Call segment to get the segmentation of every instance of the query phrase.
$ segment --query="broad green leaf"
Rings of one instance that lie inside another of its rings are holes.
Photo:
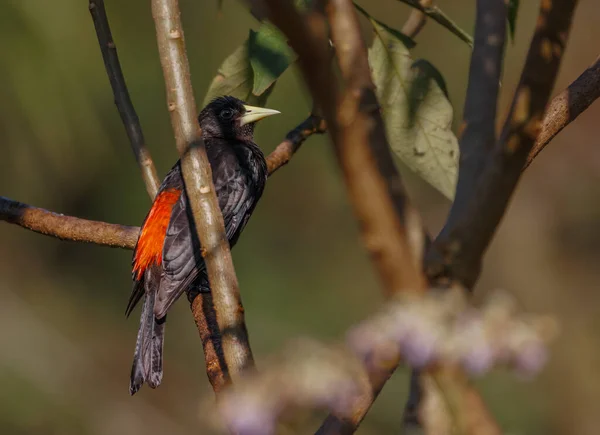
[[[252,93],[257,96],[262,95],[285,71],[295,59],[295,54],[289,46],[286,39],[277,28],[270,24],[264,22],[257,31],[251,30],[248,41],[248,51],[252,68],[254,75]]]
[[[507,9],[507,17],[509,29],[510,34],[512,42],[514,43],[516,23],[518,12],[519,4],[519,0],[508,0]]]
[[[369,51],[369,59],[378,96],[386,124],[387,133],[392,149],[402,162],[414,171],[448,198],[453,198],[457,178],[458,158],[458,142],[451,129],[453,114],[452,106],[436,80],[431,79],[427,81],[428,87],[418,94],[420,100],[413,116],[414,122],[410,123],[410,97],[415,79],[421,75],[422,68],[413,68],[413,61],[407,48],[401,40],[383,26],[371,19],[375,32],[374,44]]]
[[[237,49],[223,62],[211,84],[204,99],[204,106],[208,104],[211,100],[219,96],[226,95],[230,95],[238,98],[246,102],[251,105],[263,106],[271,92],[274,86],[272,85],[258,97],[252,93],[254,80],[254,76],[250,62],[248,46],[248,40],[244,44]]]

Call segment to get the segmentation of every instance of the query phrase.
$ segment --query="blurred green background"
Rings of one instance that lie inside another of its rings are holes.
[[[197,332],[185,300],[178,303],[168,322],[164,382],[156,392],[146,388],[133,398],[128,396],[128,377],[138,323],[137,313],[127,321],[123,314],[130,290],[130,251],[58,241],[2,223],[0,233],[0,434],[166,434],[209,433],[200,403],[211,396]],[[516,295],[526,309],[555,315],[562,324],[562,335],[552,348],[550,364],[536,380],[524,382],[501,370],[476,381],[507,434],[597,434],[600,423],[600,322],[599,318],[600,261],[600,149],[598,135],[599,106],[595,105],[564,131],[528,170],[486,258],[484,273],[476,292],[477,299],[500,287]],[[0,195],[66,214],[117,223],[140,225],[150,204],[116,110],[85,0],[2,0],[0,10]],[[269,181],[264,197],[234,253],[252,343],[258,364],[289,340],[300,335],[337,340],[351,324],[373,313],[383,300],[364,250],[326,137],[311,138],[294,160]],[[149,1],[105,1],[129,88],[159,173],[163,176],[177,158],[167,111]],[[246,39],[249,27],[258,27],[241,2],[227,0],[220,15],[215,1],[181,1],[196,99],[200,100],[222,60]],[[413,55],[431,60],[444,74],[456,112],[455,122],[460,121],[469,61],[469,47],[431,21],[420,35]],[[267,106],[283,111],[279,118],[264,121],[257,130],[257,141],[267,153],[274,148],[287,132],[307,115],[311,104],[298,73],[291,68],[279,82]],[[594,0],[581,0],[557,87],[562,89],[598,56],[600,9]],[[402,367],[388,384],[358,433],[365,434],[398,434],[408,372]],[[521,2],[515,44],[508,44],[499,114],[505,114],[533,31],[538,1]],[[450,203],[404,170],[409,189],[432,231],[439,231]],[[358,2],[389,25],[400,28],[410,11],[396,0],[365,0]],[[439,0],[438,4],[464,28],[472,32],[475,1]]]

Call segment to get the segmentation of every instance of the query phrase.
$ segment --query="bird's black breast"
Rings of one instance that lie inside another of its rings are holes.
[[[217,196],[224,220],[226,232],[231,245],[233,246],[247,222],[263,192],[267,177],[267,166],[263,153],[257,145],[250,141],[235,141],[216,138],[205,139],[209,161],[211,165],[213,180]]]

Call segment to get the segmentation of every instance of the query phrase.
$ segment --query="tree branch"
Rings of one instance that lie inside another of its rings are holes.
[[[473,38],[463,30],[453,21],[438,7],[434,5],[430,1],[416,0],[397,0],[412,7],[420,11],[433,20],[447,29],[470,46],[473,46]]]
[[[271,152],[267,158],[268,171],[270,176],[279,169],[290,161],[291,157],[295,154],[307,138],[314,134],[323,134],[328,130],[324,119],[319,115],[312,113],[309,117],[287,134],[285,139]]]
[[[218,203],[212,179],[212,175],[197,118],[197,111],[192,88],[178,0],[152,0],[152,11],[156,29],[158,48],[166,86],[168,106],[175,135],[177,147],[181,155],[184,180],[206,265],[219,329],[222,341],[222,350],[228,371],[223,374],[235,381],[243,370],[254,365],[252,354],[244,321],[244,314],[237,279],[233,265],[228,241],[225,234],[223,218]],[[203,310],[193,309],[194,316],[202,316]],[[211,323],[196,317],[197,324]],[[213,379],[208,366],[209,379]],[[214,383],[213,388],[218,391]]]
[[[140,229],[139,227],[114,224],[96,221],[87,220],[55,213],[0,196],[0,220],[17,225],[35,232],[64,240],[91,243],[103,246],[131,249],[135,247]]]
[[[455,198],[448,219],[448,225],[452,225],[455,220],[460,217],[462,210],[471,197],[489,154],[493,148],[496,141],[495,127],[498,93],[502,70],[502,64],[506,32],[506,9],[505,0],[478,0],[476,11],[475,40],[474,47],[471,58],[469,77],[460,142],[460,156],[458,180]]]
[[[149,195],[154,198],[160,185],[160,181],[150,154],[145,145],[145,141],[139,119],[131,100],[122,71],[117,53],[116,45],[113,40],[103,0],[89,0],[89,8],[94,24],[105,67],[113,92],[115,102],[129,139],[131,147],[142,173],[142,177]]]
[[[329,0],[326,7],[339,65],[345,84],[345,89],[337,109],[337,133],[334,138],[334,146],[339,163],[344,173],[347,189],[356,215],[362,226],[362,237],[388,294],[406,291],[423,291],[426,287],[425,279],[420,270],[421,260],[413,251],[405,226],[416,227],[422,249],[424,241],[423,228],[416,210],[410,205],[400,176],[393,161],[370,72],[366,46],[362,37],[356,12],[350,0]]]
[[[540,132],[533,148],[529,154],[525,168],[529,166],[533,160],[551,141],[551,140],[590,106],[596,99],[600,97],[600,57],[573,82],[564,90],[553,99],[547,108]]]
[[[343,170],[351,201],[362,228],[363,238],[388,295],[402,291],[423,291],[426,284],[420,272],[424,235],[423,227],[417,212],[409,204],[400,178],[393,164],[370,74],[365,45],[360,34],[357,17],[350,1],[330,1],[326,8],[330,17],[332,36],[346,88],[342,96],[338,97],[336,81],[329,64],[327,27],[323,17],[317,12],[310,13],[303,19],[288,1],[267,0],[270,20],[285,33],[299,57],[299,63],[316,103],[323,109],[339,162]],[[350,419],[331,415],[317,433],[352,433],[358,426],[374,400],[372,395],[361,397]],[[399,362],[400,355],[396,355],[369,369],[369,375],[373,390],[373,396],[377,395]]]
[[[427,15],[421,10],[413,8],[407,20],[401,30],[403,34],[413,39],[417,36],[426,24],[427,20]],[[419,3],[423,8],[431,8],[433,1],[431,0],[420,0]]]
[[[465,202],[460,210],[455,210],[455,218],[446,225],[428,253],[426,274],[439,283],[456,280],[471,289],[479,275],[482,258],[504,214],[530,152],[538,136],[546,107],[556,78],[569,33],[572,18],[577,0],[558,0],[541,3],[538,23],[509,115],[500,138],[489,158],[469,201]]]

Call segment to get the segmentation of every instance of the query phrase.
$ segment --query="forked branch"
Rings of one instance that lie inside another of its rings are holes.
[[[558,72],[569,34],[572,19],[577,0],[557,0],[552,2],[541,2],[537,27],[527,57],[519,85],[516,91],[508,117],[499,140],[488,158],[484,169],[470,198],[454,211],[454,218],[449,220],[428,254],[427,274],[438,282],[456,280],[468,288],[472,287],[479,276],[482,258],[505,212],[529,155],[540,131],[546,107]]]

